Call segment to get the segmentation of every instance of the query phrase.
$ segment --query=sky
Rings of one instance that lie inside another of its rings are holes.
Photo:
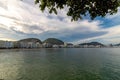
[[[18,0],[0,0],[0,40],[9,40],[14,41],[26,38],[37,38],[43,41],[44,40],[48,38],[57,38],[62,40],[65,42],[71,42],[76,44],[85,42],[89,42],[96,41],[107,44],[114,43],[114,44],[119,43],[120,43],[120,8],[118,8],[118,12],[116,14],[112,15],[106,15],[104,18],[98,17],[94,20],[92,20],[85,18],[83,20],[75,21],[71,22],[71,17],[69,17],[66,15],[67,11],[67,7],[66,7],[62,10],[58,10],[58,14],[57,15],[53,14],[49,14],[48,10],[47,9],[43,12],[41,12],[38,6],[34,4],[34,0],[22,0],[24,1]]]

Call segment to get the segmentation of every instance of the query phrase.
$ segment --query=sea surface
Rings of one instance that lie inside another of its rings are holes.
[[[16,50],[18,49],[11,50],[13,49],[5,50],[0,50],[0,80],[120,80],[120,48],[68,48],[64,49],[60,48],[62,49],[22,49]]]

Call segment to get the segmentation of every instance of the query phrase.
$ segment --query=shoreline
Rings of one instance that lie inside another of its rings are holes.
[[[100,48],[0,48],[0,50],[32,50],[45,49],[97,49],[110,48],[120,48],[120,47],[102,47]]]

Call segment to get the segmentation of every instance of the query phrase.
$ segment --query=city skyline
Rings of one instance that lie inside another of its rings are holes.
[[[104,18],[97,17],[95,20],[90,20],[89,16],[86,16],[83,20],[75,21],[71,22],[71,17],[66,16],[66,14],[67,8],[66,8],[62,10],[58,10],[58,15],[53,14],[49,14],[47,10],[43,13],[40,11],[38,5],[36,5],[34,4],[34,0],[22,0],[24,1],[18,0],[3,0],[5,1],[0,0],[0,40],[12,40],[14,41],[26,38],[31,38],[31,37],[35,38],[39,38],[40,40],[44,40],[50,37],[53,38],[57,38],[67,42],[78,43],[80,43],[90,41],[96,41],[104,43],[120,43],[120,19],[120,8],[119,8],[117,13],[113,15],[109,15],[109,14]]]

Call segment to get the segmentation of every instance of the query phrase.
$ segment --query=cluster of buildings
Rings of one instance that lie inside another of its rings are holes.
[[[19,48],[72,48],[75,46],[72,44],[68,44],[66,43],[62,45],[53,44],[49,43],[43,43],[31,41],[27,42],[22,41],[24,42],[20,41],[22,42],[12,41],[0,41],[0,49],[6,49]]]
[[[39,48],[43,46],[39,43],[29,42],[26,43],[22,42],[18,43],[20,42],[7,41],[0,41],[0,49],[3,49],[8,48],[6,49],[15,48]]]
[[[97,42],[85,43],[80,44],[76,45],[74,45],[71,43],[65,43],[61,41],[61,44],[60,41],[61,40],[53,39],[52,38],[53,42],[49,42],[52,40],[50,38],[49,40],[45,42],[41,42],[41,40],[34,38],[27,38],[29,39],[25,39],[17,41],[0,41],[0,49],[4,49],[17,48],[94,48],[109,47],[120,47],[120,45],[114,45],[116,46],[112,45],[106,46],[102,44]],[[53,43],[54,41],[54,45]]]
[[[13,42],[9,41],[0,41],[0,48],[12,48],[14,44]]]
[[[30,39],[25,39],[18,41],[0,41],[0,49],[11,48],[41,48],[42,46],[41,41],[39,39],[29,38]]]
[[[42,48],[74,48],[74,45],[70,43],[66,43],[58,45],[58,44],[45,43],[44,42],[42,46],[44,47]]]

